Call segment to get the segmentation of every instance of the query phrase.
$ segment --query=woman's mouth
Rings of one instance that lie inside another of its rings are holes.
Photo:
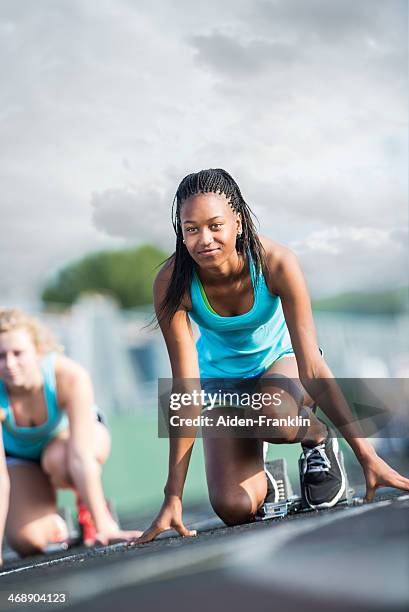
[[[206,257],[214,255],[219,251],[219,248],[215,248],[213,249],[208,249],[200,251],[199,252],[198,254],[201,256],[206,256]]]
[[[6,371],[5,373],[5,377],[11,380],[13,380],[19,377],[19,373],[15,371]]]

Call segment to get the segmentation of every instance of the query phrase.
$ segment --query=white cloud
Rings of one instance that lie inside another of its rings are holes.
[[[172,248],[171,202],[178,183],[185,174],[204,167],[226,167],[238,181],[248,201],[261,220],[261,232],[287,244],[311,240],[334,249],[324,234],[335,230],[348,236],[351,247],[360,243],[348,233],[352,227],[388,232],[390,242],[395,228],[407,226],[407,2],[400,1],[361,0],[330,3],[325,0],[257,0],[199,1],[109,0],[86,4],[81,0],[45,0],[35,5],[26,0],[17,3],[5,0],[0,7],[0,68],[6,76],[2,79],[0,145],[4,161],[0,167],[2,236],[0,264],[0,288],[9,296],[37,292],[47,275],[62,263],[89,250],[151,240],[165,248]],[[398,281],[383,264],[384,254],[380,246],[367,247],[373,265],[354,269],[353,255],[338,238],[334,239],[345,260],[337,286],[347,289],[352,281],[390,286]],[[306,260],[314,288],[332,276],[329,258],[327,272]],[[403,250],[388,249],[387,262],[395,271],[402,267]]]
[[[129,189],[123,190],[113,189],[98,193],[94,193],[91,202],[93,209],[93,219],[96,227],[112,236],[124,237],[131,242],[141,242],[146,241],[172,248],[173,231],[166,232],[166,227],[171,228],[171,209],[168,203],[172,201],[169,193],[167,198],[157,190],[147,187],[146,189],[136,192]],[[169,234],[168,240],[165,235]]]
[[[371,227],[349,227],[343,228],[331,227],[308,235],[302,240],[294,241],[290,245],[298,255],[305,273],[311,292],[317,296],[327,296],[346,290],[377,290],[385,287],[385,278],[389,279],[386,286],[393,287],[401,286],[408,283],[408,228],[383,229]]]

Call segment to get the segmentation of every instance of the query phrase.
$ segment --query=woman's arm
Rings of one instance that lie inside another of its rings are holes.
[[[94,400],[92,383],[85,369],[70,359],[60,356],[57,358],[56,373],[59,403],[67,412],[70,428],[70,434],[68,442],[68,466],[69,472],[82,501],[86,504],[90,511],[96,527],[98,540],[107,543],[112,540],[128,539],[139,536],[142,532],[125,532],[121,531],[107,509],[102,486],[100,468],[95,458],[93,434],[94,424],[92,413],[92,407]]]
[[[0,417],[0,567],[2,564],[2,548],[5,526],[9,504],[10,482],[6,462],[3,441],[2,435],[1,414]]]
[[[158,534],[167,529],[173,528],[184,536],[196,534],[184,526],[182,518],[182,501],[183,491],[197,428],[189,428],[188,435],[180,437],[170,437],[168,476],[164,491],[165,499],[161,510],[149,529],[144,533],[138,542],[147,542],[155,538]],[[170,321],[160,321],[160,326],[167,348],[171,365],[173,380],[173,391],[190,393],[196,388],[200,378],[197,353],[188,311],[189,304],[186,299]],[[171,265],[167,264],[160,271],[155,280],[153,289],[155,310],[158,316],[161,304],[164,298],[171,274]],[[189,416],[197,416],[200,412],[200,407],[188,407]]]
[[[279,253],[269,257],[269,264],[273,268],[272,279],[272,288],[281,298],[284,313],[296,357],[301,382],[312,398],[319,403],[320,407],[342,433],[363,467],[367,486],[366,499],[371,501],[378,486],[391,486],[409,490],[409,479],[402,477],[378,457],[374,449],[364,436],[341,391],[331,371],[319,353],[317,339],[308,290],[296,256],[290,250],[281,248]]]

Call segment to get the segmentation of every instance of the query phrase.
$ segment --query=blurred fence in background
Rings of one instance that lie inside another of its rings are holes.
[[[66,354],[84,366],[90,374],[94,385],[97,404],[107,413],[113,412],[117,414],[150,410],[156,404],[157,376],[169,376],[170,369],[167,363],[165,346],[160,333],[152,327],[147,327],[153,315],[150,310],[130,311],[121,311],[114,301],[102,296],[81,298],[70,310],[63,313],[46,312],[39,315],[40,319],[49,327],[64,347]]]
[[[150,411],[156,405],[157,377],[171,377],[171,372],[165,345],[159,330],[148,325],[154,313],[149,308],[131,311],[121,311],[113,301],[101,296],[82,298],[71,310],[61,314],[47,312],[39,315],[42,320],[54,333],[65,348],[66,354],[85,366],[90,373],[94,384],[97,402],[104,411],[117,413],[142,412]],[[404,314],[398,316],[360,315],[318,312],[314,314],[320,346],[324,349],[325,359],[337,377],[409,377],[409,316]]]
[[[85,366],[90,373],[94,384],[97,402],[105,412],[123,413],[151,411],[156,405],[157,377],[171,377],[171,372],[165,344],[159,330],[147,325],[152,320],[153,312],[150,308],[131,311],[121,311],[113,301],[101,296],[82,298],[71,310],[61,314],[44,313],[39,316],[65,347],[66,354]],[[397,316],[361,315],[317,312],[314,316],[317,328],[319,343],[324,350],[326,360],[336,377],[409,377],[409,316],[404,314]]]
[[[409,314],[392,315],[374,315],[331,313],[314,313],[320,345],[324,348],[325,358],[336,377],[367,378],[409,377]]]

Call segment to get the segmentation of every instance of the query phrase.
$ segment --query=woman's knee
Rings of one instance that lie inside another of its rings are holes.
[[[57,440],[59,441],[52,442],[50,446],[44,451],[41,460],[41,466],[44,472],[49,476],[52,483],[56,486],[70,486],[72,483],[68,468],[67,453],[67,440]]]
[[[227,525],[232,526],[249,522],[253,520],[258,508],[261,504],[263,500],[259,500],[255,495],[253,496],[243,489],[234,493],[230,491],[223,493],[214,494],[210,496],[210,502],[215,512]]]
[[[107,426],[97,421],[94,426],[94,451],[95,457],[98,463],[102,465],[107,459],[110,453],[111,449],[111,436]]]
[[[26,556],[37,553],[42,552],[48,543],[47,534],[38,529],[31,526],[25,526],[15,531],[7,534],[7,543],[21,556]]]

